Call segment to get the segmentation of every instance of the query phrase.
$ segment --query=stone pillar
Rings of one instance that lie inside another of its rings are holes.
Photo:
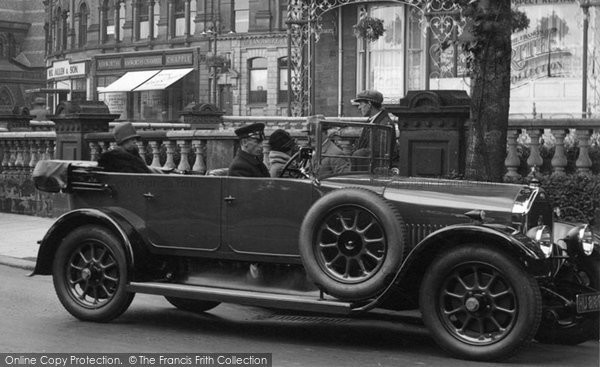
[[[104,132],[109,132],[109,123],[117,118],[119,114],[110,114],[107,106],[102,102],[89,101],[79,102],[62,102],[57,106],[56,114],[48,117],[55,123],[56,137],[56,144],[55,159],[70,160],[90,160],[91,156],[89,146],[85,139],[85,135],[89,133]]]
[[[459,173],[464,173],[466,152],[466,137],[465,127],[470,115],[470,98],[464,90],[433,90],[431,91],[409,91],[399,104],[386,106],[386,111],[391,113],[398,117],[398,128],[399,132],[398,141],[400,175],[408,176],[440,177],[454,172]]]
[[[222,124],[222,117],[224,112],[219,110],[217,106],[210,104],[196,104],[192,103],[184,108],[184,110],[179,114],[184,123],[189,123],[191,130],[217,130]],[[235,144],[237,140],[232,133],[232,138],[226,138],[218,140],[212,139],[206,141],[205,146],[205,153],[206,163],[198,161],[196,165],[200,166],[209,171],[213,169],[228,167],[235,154]]]
[[[10,132],[31,131],[30,122],[35,116],[31,115],[28,108],[26,107],[15,106],[13,109],[11,114],[0,114],[0,128],[3,128]]]

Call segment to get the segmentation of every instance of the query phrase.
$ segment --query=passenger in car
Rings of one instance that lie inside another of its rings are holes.
[[[149,167],[139,154],[138,142],[140,141],[140,136],[136,131],[131,122],[124,122],[117,125],[113,130],[113,134],[116,144],[115,148],[101,154],[98,161],[98,166],[102,167],[105,171],[114,172],[143,173],[163,173],[162,170],[153,167]]]
[[[240,148],[230,165],[228,173],[229,176],[252,177],[270,177],[269,171],[262,161],[262,142],[265,138],[264,133],[264,123],[255,123],[236,129],[235,133],[240,140]]]
[[[383,101],[383,95],[379,91],[373,90],[364,90],[356,95],[356,98],[351,101],[353,104],[357,104],[357,108],[359,109],[361,116],[369,118],[367,123],[378,125],[384,125],[394,127],[394,134],[396,130],[395,125],[382,105]],[[380,151],[387,150],[385,143],[382,139],[385,137],[376,133],[373,140],[373,146],[370,146],[371,142],[371,136],[372,130],[368,129],[363,129],[353,154],[354,157],[368,157],[372,152],[374,157],[381,158],[382,155]],[[392,150],[392,166],[397,167],[398,163],[398,150],[396,144],[396,140],[394,137],[394,146]],[[354,166],[359,165],[369,164],[363,158],[355,158],[353,161],[353,170],[364,170]]]
[[[350,160],[339,156],[346,155],[340,145],[341,136],[338,129],[328,129],[326,138],[322,144],[321,151],[321,161],[318,167],[318,173],[321,175],[326,175],[342,173],[350,170]]]
[[[271,149],[269,153],[269,160],[270,166],[269,171],[271,177],[279,177],[283,168],[289,160],[294,152],[296,145],[295,139],[286,131],[282,129],[277,129],[269,136],[269,144]]]

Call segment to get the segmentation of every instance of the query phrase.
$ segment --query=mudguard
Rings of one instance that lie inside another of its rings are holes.
[[[143,221],[133,213],[126,211],[121,208],[84,208],[71,211],[59,217],[47,232],[40,243],[35,269],[31,275],[50,275],[52,271],[52,264],[54,260],[54,256],[58,248],[62,241],[69,232],[81,225],[97,224],[105,227],[113,231],[116,236],[121,239],[127,258],[129,266],[130,274],[136,274],[135,270],[136,266],[135,260],[146,254],[146,249],[139,231],[143,231]]]

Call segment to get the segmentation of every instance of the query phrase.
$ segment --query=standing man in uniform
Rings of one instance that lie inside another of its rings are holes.
[[[270,177],[269,171],[262,161],[263,157],[262,143],[264,139],[264,123],[255,123],[250,125],[236,129],[235,133],[240,140],[240,147],[234,159],[230,165],[228,175],[242,177]]]

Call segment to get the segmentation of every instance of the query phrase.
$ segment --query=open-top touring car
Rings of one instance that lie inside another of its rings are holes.
[[[600,248],[587,224],[556,221],[548,197],[539,185],[519,185],[422,178],[407,178],[389,174],[395,134],[391,127],[323,120],[312,126],[310,145],[300,148],[279,178],[247,178],[222,175],[140,174],[106,172],[94,162],[40,161],[33,175],[38,190],[70,193],[72,210],[58,218],[42,241],[34,274],[52,275],[57,296],[68,311],[81,320],[105,322],[119,316],[128,308],[136,292],[161,295],[178,308],[202,313],[224,302],[353,316],[377,308],[393,310],[420,309],[424,322],[436,342],[455,357],[478,360],[495,360],[509,357],[533,337],[541,342],[576,344],[598,336]],[[333,156],[324,147],[334,131],[339,148]],[[356,155],[356,140],[367,135],[371,145]],[[324,166],[339,164],[342,168],[326,174]]]

